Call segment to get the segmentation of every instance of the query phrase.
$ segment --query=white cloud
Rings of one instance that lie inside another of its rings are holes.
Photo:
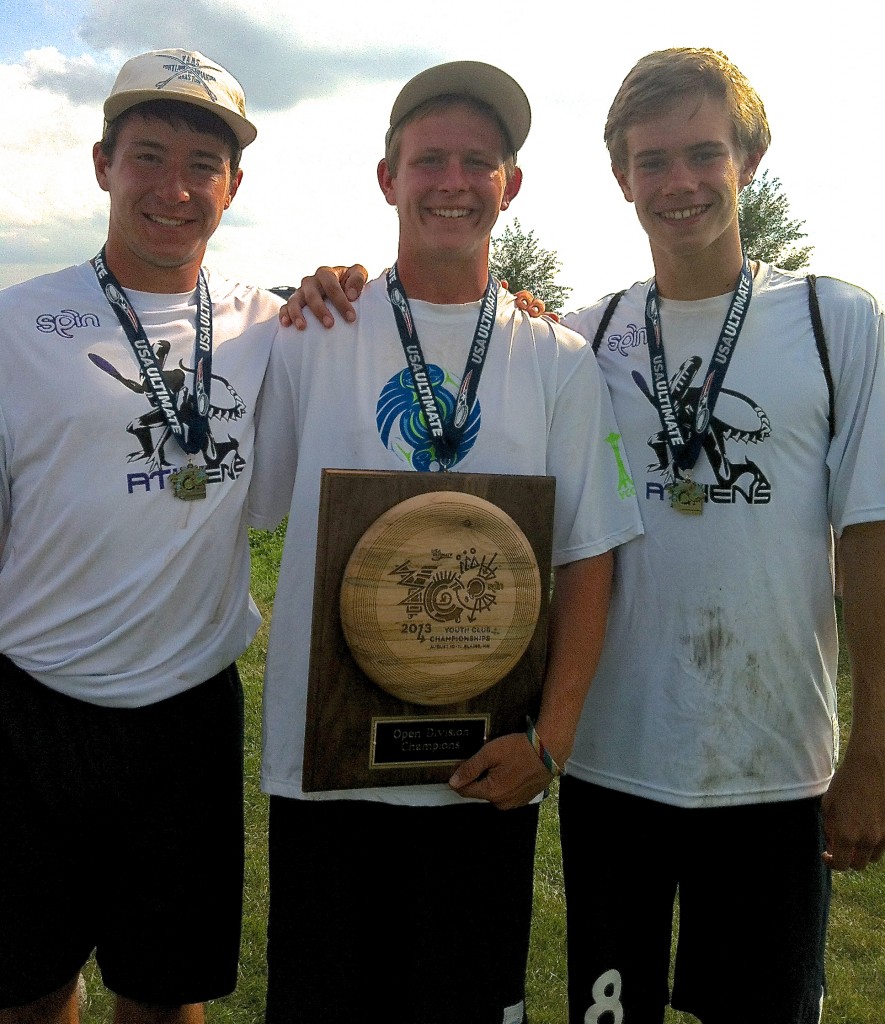
[[[83,244],[101,240],[106,206],[104,195],[98,190],[92,169],[91,146],[101,133],[101,114],[92,106],[82,106],[31,84],[32,70],[58,67],[63,60],[56,50],[32,51],[20,65],[0,65],[0,90],[5,98],[5,129],[0,151],[5,172],[0,180],[0,222],[3,240],[0,249],[0,284],[7,284],[38,272],[84,258]]]
[[[54,47],[45,47],[40,49],[28,51],[24,54],[23,64],[29,84],[37,89],[65,97],[73,104],[99,106],[111,88],[117,69],[117,62],[107,62],[100,64],[90,53],[74,57],[67,57]]]
[[[292,281],[322,261],[359,259],[378,271],[395,255],[396,221],[377,189],[374,174],[391,103],[401,82],[419,68],[444,59],[487,59],[516,75],[534,106],[534,127],[522,155],[526,183],[509,212],[559,254],[574,303],[584,303],[650,272],[649,250],[632,210],[621,198],[609,171],[601,133],[609,102],[631,63],[649,50],[671,45],[708,45],[727,51],[759,88],[772,120],[775,141],[765,163],[782,180],[796,218],[806,219],[817,272],[838,273],[885,296],[885,254],[877,242],[885,220],[885,192],[876,184],[883,146],[874,116],[881,89],[879,66],[882,12],[843,0],[839,19],[795,18],[790,5],[768,7],[764,18],[735,19],[731,10],[695,0],[685,0],[679,20],[692,30],[674,29],[670,9],[651,0],[635,0],[629,11],[629,32],[602,34],[594,17],[561,0],[549,0],[542,10],[528,0],[513,0],[504,7],[460,0],[432,9],[408,0],[390,0],[381,8],[345,0],[311,17],[292,12],[291,0],[193,0],[188,6],[163,0],[149,6],[138,0],[70,0],[85,12],[76,35],[67,24],[51,42],[58,50],[22,54],[0,67],[6,118],[0,149],[6,171],[0,186],[0,231],[5,242],[0,283],[27,277],[45,259],[56,265],[91,255],[106,214],[106,201],[92,177],[90,149],[101,128],[100,100],[113,72],[128,55],[163,45],[190,45],[225,63],[243,82],[260,137],[244,156],[245,180],[235,204],[211,245],[210,260],[237,276],[266,283]]]
[[[140,0],[93,0],[80,26],[80,37],[93,49],[127,56],[166,45],[198,50],[229,67],[243,83],[253,111],[282,111],[305,99],[332,94],[354,82],[405,78],[436,60],[438,50],[420,41],[378,43],[359,36],[342,42],[337,32],[328,34],[320,49],[300,28],[311,20],[293,17],[291,5],[278,5],[275,10],[257,10],[257,5],[221,3],[216,0],[191,0],[185,5],[176,0],[154,0],[149,6]],[[158,42],[157,24],[175,26]]]

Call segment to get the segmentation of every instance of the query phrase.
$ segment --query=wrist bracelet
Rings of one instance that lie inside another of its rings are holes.
[[[536,729],[535,724],[529,716],[526,716],[527,727],[526,734],[535,751],[547,770],[556,778],[565,774],[565,770],[558,765],[544,745],[539,736]]]

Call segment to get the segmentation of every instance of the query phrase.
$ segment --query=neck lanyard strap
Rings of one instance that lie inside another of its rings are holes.
[[[194,454],[205,449],[209,432],[210,392],[212,368],[213,334],[212,305],[207,282],[202,269],[199,274],[197,292],[197,312],[194,351],[194,370],[193,395],[186,395],[180,405],[169,388],[163,371],[136,312],[122,287],[107,265],[105,247],[91,262],[101,288],[111,308],[117,317],[141,369],[145,390],[152,396],[166,423],[181,447],[188,454]]]
[[[387,288],[403,350],[428,430],[434,442],[435,452],[441,468],[445,470],[454,462],[475,401],[495,320],[498,284],[490,274],[481,303],[480,310],[453,412],[449,420],[445,416],[433,387],[421,344],[417,333],[408,300],[394,264],[387,273]]]
[[[690,381],[681,377],[671,382],[668,375],[663,343],[659,301],[655,281],[649,288],[645,309],[646,332],[652,377],[651,397],[657,409],[674,466],[681,471],[691,470],[697,461],[711,421],[713,411],[749,308],[752,295],[753,278],[748,259],[745,253],[741,271],[695,407],[693,420],[681,423],[675,400],[683,395]]]

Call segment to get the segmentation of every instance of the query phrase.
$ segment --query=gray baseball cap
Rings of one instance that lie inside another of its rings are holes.
[[[444,95],[465,95],[486,103],[497,113],[507,132],[514,154],[521,148],[529,132],[531,121],[530,104],[522,88],[512,77],[497,67],[482,62],[470,61],[457,61],[434,66],[413,77],[402,89],[392,107],[386,142],[399,123],[418,106],[431,98]]]

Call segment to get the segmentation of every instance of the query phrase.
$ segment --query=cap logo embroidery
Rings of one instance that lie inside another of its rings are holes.
[[[157,83],[155,88],[162,89],[174,80],[184,80],[202,86],[211,102],[217,102],[217,97],[206,83],[216,81],[215,77],[203,71],[199,62],[195,57],[188,55],[178,58],[170,54],[162,54],[160,55],[176,62],[173,64],[163,65],[164,69],[173,73],[166,79]]]

